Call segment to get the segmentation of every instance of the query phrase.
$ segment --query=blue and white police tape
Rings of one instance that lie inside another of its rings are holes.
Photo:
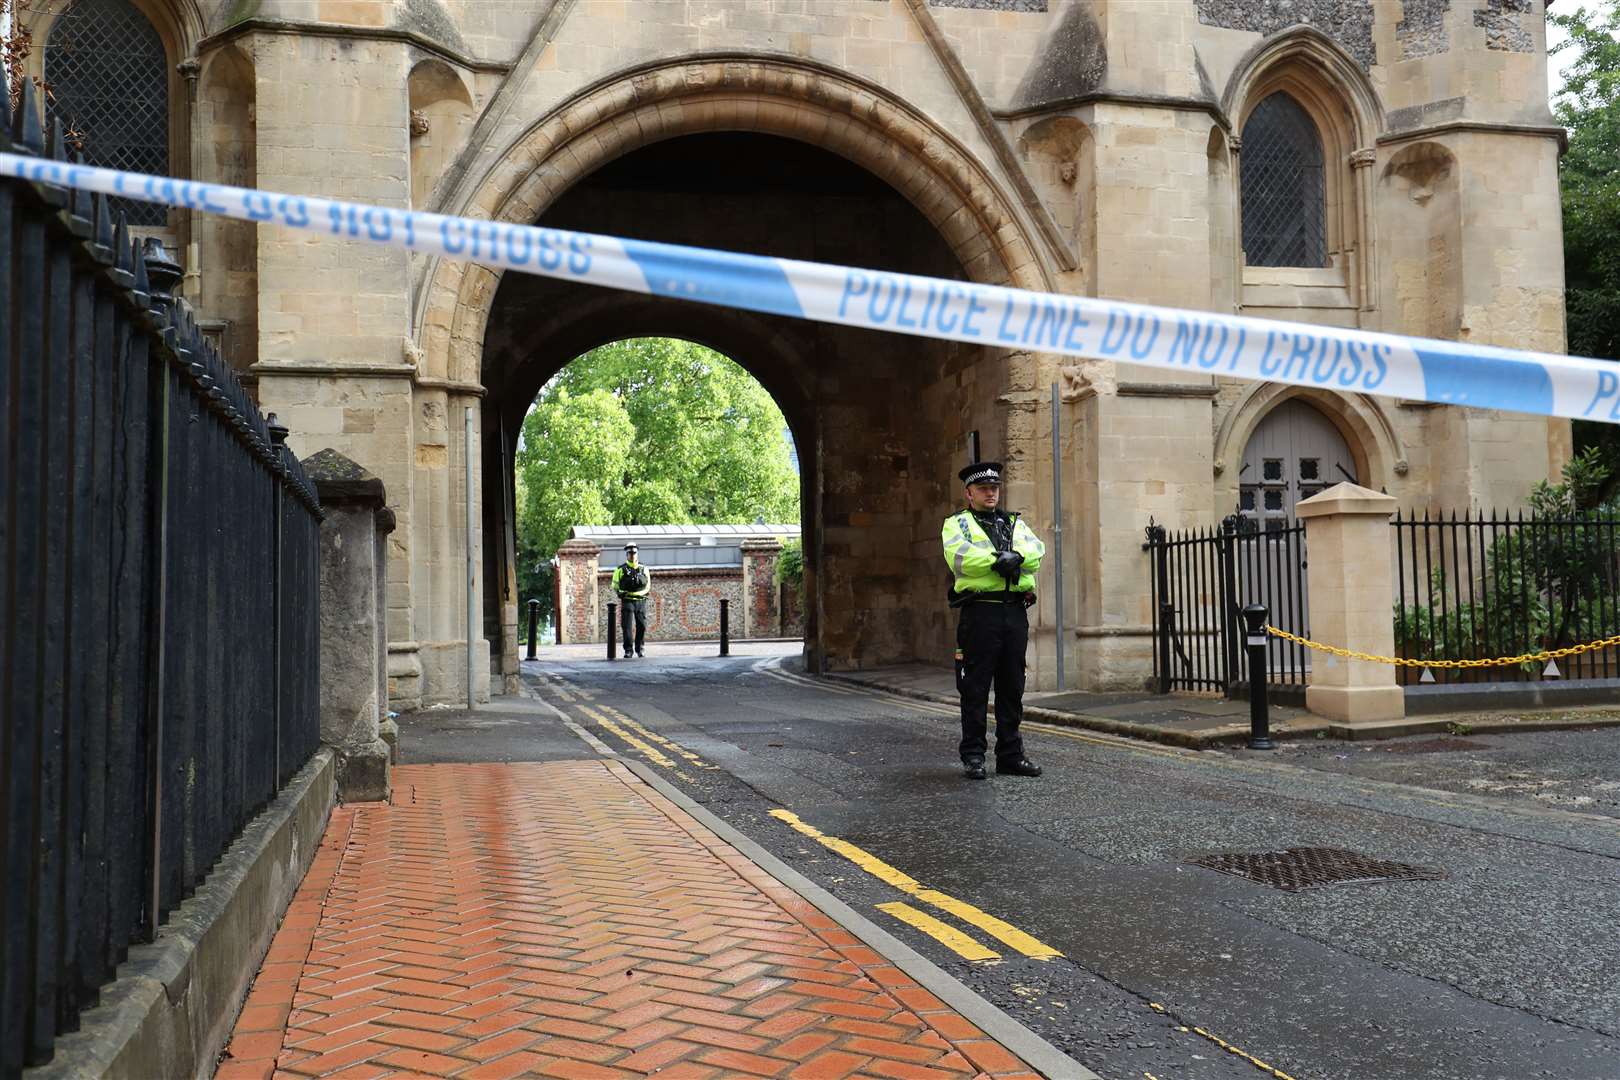
[[[1167,308],[579,233],[171,179],[0,153],[0,175],[103,193],[624,290],[922,337],[1133,363],[1151,367],[1543,415],[1620,422],[1620,364],[1404,336]]]

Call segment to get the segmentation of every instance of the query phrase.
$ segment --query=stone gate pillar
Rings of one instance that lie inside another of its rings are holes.
[[[588,540],[573,539],[565,542],[558,550],[560,589],[560,609],[557,614],[561,643],[586,643],[598,640],[598,561],[601,548]]]
[[[1394,576],[1389,520],[1397,507],[1397,499],[1353,484],[1342,483],[1297,504],[1296,517],[1307,522],[1310,631],[1313,640],[1371,654],[1389,656],[1394,654],[1393,600]],[[1318,715],[1349,723],[1404,718],[1404,693],[1391,666],[1312,652],[1306,707]]]
[[[746,539],[741,542],[743,581],[744,615],[743,638],[749,639],[781,636],[781,615],[779,593],[776,583],[776,569],[783,547],[779,539],[767,537]]]
[[[320,722],[322,742],[336,750],[339,801],[386,800],[390,795],[391,746],[379,735],[387,706],[386,568],[388,536],[395,524],[382,481],[340,453],[325,448],[302,463],[318,493],[326,516],[320,527]]]

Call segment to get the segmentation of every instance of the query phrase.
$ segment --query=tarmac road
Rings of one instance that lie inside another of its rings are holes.
[[[1300,1080],[1526,1080],[1620,1080],[1620,828],[1585,805],[1568,810],[1521,794],[1440,783],[1444,767],[1423,756],[1430,776],[1368,776],[1345,744],[1298,747],[1271,756],[1185,751],[1078,732],[1026,729],[1026,747],[1046,776],[963,781],[955,762],[956,722],[951,710],[806,678],[780,657],[653,657],[643,661],[568,660],[524,664],[537,694],[614,752],[652,762],[682,791],[1103,1076],[1135,1080],[1209,1080],[1270,1076]],[[402,725],[407,760],[530,760],[594,754],[553,715],[510,701],[478,715],[417,713]],[[1340,848],[1437,872],[1438,878],[1281,891],[1190,863],[1209,852],[1268,852],[1303,846]],[[974,962],[889,913],[898,902],[933,915],[1002,960]],[[1615,758],[1588,749],[1583,792],[1616,779]],[[1008,942],[1043,944],[1062,956],[1033,960]],[[947,903],[924,903],[927,888],[946,894]]]

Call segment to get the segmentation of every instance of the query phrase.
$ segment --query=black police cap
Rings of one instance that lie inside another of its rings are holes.
[[[1001,484],[1001,463],[995,462],[979,462],[965,467],[959,471],[959,476],[965,485],[980,484]]]

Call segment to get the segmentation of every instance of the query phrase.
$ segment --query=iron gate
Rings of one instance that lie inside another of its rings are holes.
[[[1250,680],[1242,637],[1241,610],[1249,604],[1264,604],[1270,624],[1303,636],[1308,636],[1309,617],[1305,577],[1307,563],[1305,525],[1297,521],[1275,521],[1262,531],[1252,519],[1232,514],[1217,526],[1173,531],[1150,521],[1143,550],[1149,552],[1154,648],[1154,683],[1157,691],[1219,692],[1231,698],[1245,692]],[[1274,638],[1268,651],[1267,686],[1302,693],[1309,674],[1309,652],[1302,646]]]

